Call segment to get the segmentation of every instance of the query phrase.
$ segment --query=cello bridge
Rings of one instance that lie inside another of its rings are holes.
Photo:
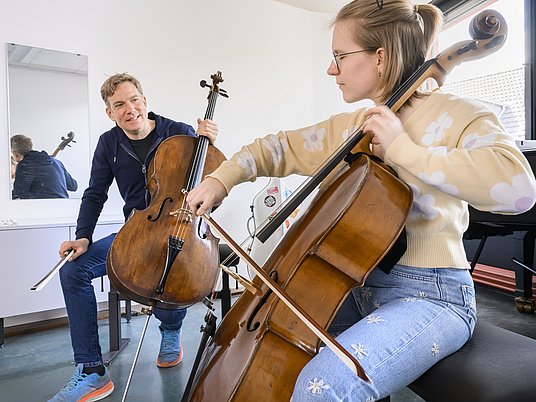
[[[177,217],[181,222],[182,223],[190,224],[193,220],[192,213],[189,209],[184,208],[180,208],[178,209],[170,212],[169,215]]]

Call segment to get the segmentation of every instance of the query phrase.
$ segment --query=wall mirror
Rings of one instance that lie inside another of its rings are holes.
[[[62,165],[78,185],[76,191],[67,191],[68,198],[80,198],[87,184],[90,164],[89,145],[88,78],[87,79],[88,63],[87,56],[79,54],[8,43],[7,47],[8,73],[9,137],[20,134],[32,139],[34,151],[45,151],[49,156],[53,156],[56,174],[62,169],[56,166]],[[21,173],[17,179],[17,161],[9,149],[12,165],[10,196],[15,199],[60,198],[43,188],[35,190],[35,186],[49,186],[50,177],[44,177],[45,168],[38,169],[37,175],[33,176],[31,169],[43,162],[46,167],[45,155],[33,153],[34,158],[19,166]],[[23,196],[13,193],[15,187],[22,192]],[[34,186],[32,190],[27,192],[28,186]],[[50,186],[62,185],[56,182]],[[18,178],[20,185],[15,185]]]

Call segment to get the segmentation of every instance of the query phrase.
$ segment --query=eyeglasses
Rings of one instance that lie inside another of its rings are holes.
[[[341,72],[340,71],[339,61],[342,60],[342,57],[349,55],[355,54],[368,51],[371,51],[371,49],[362,49],[364,50],[350,51],[352,52],[337,53],[333,52],[333,55],[334,63],[337,69],[337,72]]]

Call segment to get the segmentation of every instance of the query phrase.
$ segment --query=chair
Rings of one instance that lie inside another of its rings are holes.
[[[226,272],[222,271],[222,289],[218,293],[217,298],[221,299],[221,305],[222,319],[227,313],[231,307],[231,292],[229,282],[229,276]],[[234,253],[231,248],[227,244],[221,243],[219,245],[219,259],[220,263],[225,262],[227,267],[234,267],[238,274],[238,265],[240,261],[240,257],[236,255],[229,261],[225,261]]]
[[[115,289],[111,287],[108,293],[109,327],[109,345],[110,349],[109,352],[103,354],[103,362],[108,365],[116,355],[130,342],[130,338],[122,338],[121,331],[121,300],[125,301],[125,316],[128,324],[131,320],[132,315],[131,300],[123,297]]]

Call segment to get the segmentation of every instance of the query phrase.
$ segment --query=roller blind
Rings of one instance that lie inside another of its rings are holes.
[[[491,4],[497,0],[432,0],[430,3],[439,7],[442,11],[445,17],[444,23],[446,28],[456,23],[460,19],[464,18]]]

